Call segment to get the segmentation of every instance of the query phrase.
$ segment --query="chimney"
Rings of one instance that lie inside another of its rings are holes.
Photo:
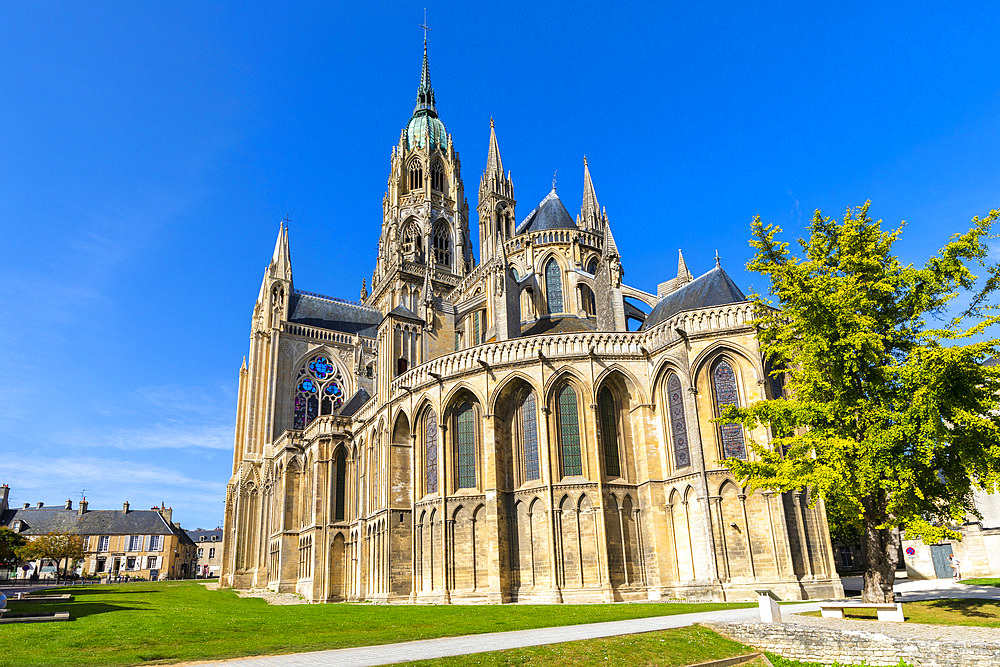
[[[72,501],[71,499],[67,499],[64,509],[68,510],[72,510]]]
[[[43,508],[44,504],[43,502],[37,502],[36,508],[41,509],[39,508]]]
[[[123,510],[126,515],[129,511],[129,502],[127,501],[126,500],[123,504]]]
[[[9,491],[11,490],[7,484],[2,484],[4,485],[0,485],[0,514],[1,514],[8,509]]]
[[[24,503],[22,509],[27,509],[30,507],[30,503]]]
[[[165,504],[161,504],[161,506],[158,511],[167,523],[171,523],[172,515],[172,508],[168,508]]]
[[[78,510],[77,511],[78,515],[82,515],[87,512],[88,502],[84,496],[80,502],[78,506]]]

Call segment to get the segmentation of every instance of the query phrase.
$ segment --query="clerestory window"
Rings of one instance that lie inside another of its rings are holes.
[[[436,413],[432,410],[428,410],[425,427],[425,467],[426,493],[436,493],[438,489],[438,433]]]

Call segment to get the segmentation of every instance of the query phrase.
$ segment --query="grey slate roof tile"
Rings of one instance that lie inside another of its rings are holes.
[[[746,296],[722,268],[718,265],[709,271],[662,298],[651,311],[640,329],[648,329],[669,319],[678,313],[684,311],[747,301]]]

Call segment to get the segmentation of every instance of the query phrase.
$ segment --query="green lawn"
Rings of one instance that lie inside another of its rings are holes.
[[[1000,600],[962,599],[944,599],[937,600],[903,603],[903,610],[907,622],[949,625],[963,625],[993,627],[1000,627]],[[846,609],[844,618],[861,619],[876,619],[876,610],[866,609]],[[804,615],[819,616],[819,612],[811,612]]]
[[[195,582],[162,582],[63,588],[74,596],[73,603],[20,602],[12,613],[69,611],[71,622],[5,625],[1,627],[0,666],[25,667],[40,665],[130,665],[286,653],[449,636],[657,616],[740,607],[753,607],[754,603],[645,603],[641,604],[434,606],[347,604],[270,606],[260,599],[242,599],[229,590],[210,591]]]
[[[986,586],[1000,587],[1000,578],[974,578],[970,579],[964,579],[958,582],[962,584]]]

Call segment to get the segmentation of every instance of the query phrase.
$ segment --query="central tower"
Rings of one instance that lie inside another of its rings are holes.
[[[438,113],[429,70],[427,41],[425,36],[422,69],[414,110],[391,154],[391,170],[383,203],[383,221],[371,291],[365,302],[379,309],[383,314],[401,306],[416,315],[429,306],[431,300],[452,289],[475,265],[469,233],[468,208],[461,177],[459,155]]]

